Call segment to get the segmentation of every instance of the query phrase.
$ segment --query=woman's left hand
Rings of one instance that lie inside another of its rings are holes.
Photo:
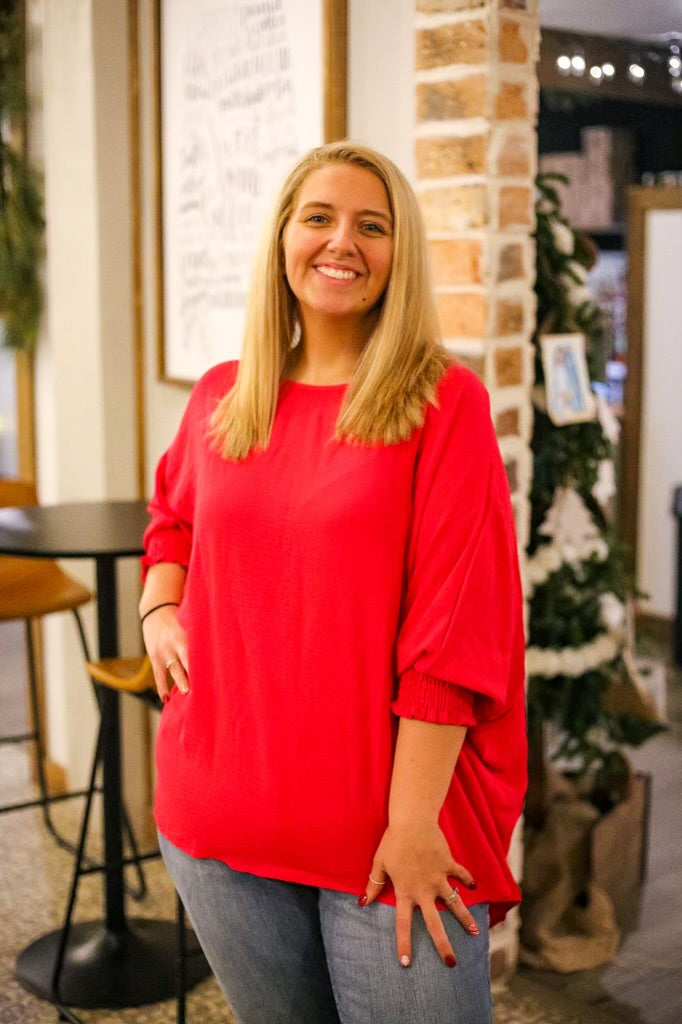
[[[439,898],[470,935],[478,935],[478,927],[459,895],[456,886],[457,880],[472,890],[476,887],[472,876],[468,870],[453,859],[447,842],[438,824],[429,822],[420,822],[407,825],[389,825],[375,854],[365,895],[360,900],[361,905],[368,905],[379,896],[388,878],[392,881],[396,898],[396,939],[398,959],[402,966],[409,967],[412,958],[411,937],[412,918],[415,907],[420,909],[426,926],[438,954],[447,966],[455,967],[456,959],[435,902]]]

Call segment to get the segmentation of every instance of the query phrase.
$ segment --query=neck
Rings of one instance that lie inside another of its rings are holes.
[[[302,324],[302,335],[300,343],[291,354],[291,363],[288,376],[302,383],[322,385],[346,383],[350,381],[357,362],[371,333],[371,326],[366,325],[366,317],[361,322],[339,323],[336,317],[316,319],[312,324],[309,318],[305,318]]]

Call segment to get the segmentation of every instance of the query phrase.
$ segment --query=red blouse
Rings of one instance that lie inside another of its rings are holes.
[[[222,459],[207,437],[210,414],[234,381],[236,363],[214,367],[196,384],[176,438],[159,463],[142,565],[174,561],[188,568],[179,619],[188,632],[190,694],[174,691],[162,714],[157,741],[156,821],[162,834],[192,856],[221,859],[235,869],[270,877],[360,894],[384,829],[398,716],[469,726],[439,822],[455,856],[478,880],[476,893],[462,892],[467,902],[490,901],[493,925],[520,897],[506,860],[512,830],[520,814],[526,778],[522,604],[509,490],[493,429],[486,390],[470,371],[454,365],[439,383],[438,407],[428,406],[424,424],[408,441],[392,446],[365,446],[334,441],[334,426],[346,386],[313,386],[287,381],[282,386],[270,444],[240,463]],[[380,899],[395,902],[389,885]]]

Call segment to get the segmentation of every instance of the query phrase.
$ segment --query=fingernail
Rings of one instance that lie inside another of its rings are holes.
[[[187,686],[183,684],[184,685],[179,685],[180,692],[185,695],[189,692],[189,690]]]
[[[164,694],[161,699],[164,705],[168,703],[169,699],[169,695],[168,694]]]
[[[450,968],[454,968],[456,965],[456,960],[453,954],[449,954],[444,957],[444,961],[446,965]]]
[[[478,926],[474,923],[473,923],[467,927],[470,934],[474,935],[478,935],[479,934],[479,930]]]
[[[473,881],[467,885],[467,888],[472,891],[477,889],[477,885],[475,881]]]
[[[410,967],[411,961],[409,956],[404,955],[400,957],[400,963],[403,968],[407,968]]]
[[[363,894],[358,900],[358,905],[362,907],[366,905],[368,899],[367,894]]]

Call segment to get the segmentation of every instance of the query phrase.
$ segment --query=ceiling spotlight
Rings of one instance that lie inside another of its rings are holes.
[[[584,56],[577,52],[571,59],[571,70],[573,74],[579,76],[585,73],[586,67],[586,62]]]
[[[566,54],[562,54],[557,58],[556,63],[557,67],[560,73],[565,74],[570,73],[571,69],[571,58]]]
[[[671,76],[678,77],[682,72],[682,58],[676,54],[671,54],[668,60],[668,70]]]
[[[602,73],[605,78],[612,78],[615,74],[615,69],[614,65],[610,62],[604,62],[601,67]]]
[[[603,68],[597,65],[593,65],[590,69],[590,77],[595,83],[599,83],[602,79],[603,75]]]
[[[627,74],[632,82],[639,85],[643,84],[646,74],[644,69],[640,63],[634,61],[629,64]]]
[[[674,92],[682,94],[682,78],[671,78],[671,87]]]

